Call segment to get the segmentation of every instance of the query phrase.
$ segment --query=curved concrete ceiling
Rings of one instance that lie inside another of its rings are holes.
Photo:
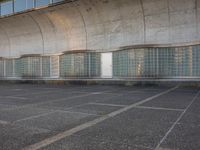
[[[142,44],[167,44],[191,42],[200,41],[200,0],[78,0],[76,1],[38,10],[0,19],[0,57],[18,57],[25,54],[53,54],[71,50],[94,50],[107,51],[126,46]]]

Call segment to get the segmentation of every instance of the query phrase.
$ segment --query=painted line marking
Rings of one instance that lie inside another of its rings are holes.
[[[70,113],[81,114],[91,116],[101,116],[103,115],[99,115],[90,113],[81,112],[73,111],[69,111],[65,110],[67,111],[63,110],[58,110],[58,112]]]
[[[140,148],[144,149],[148,149],[153,150],[153,148],[151,147],[149,147],[141,145],[135,145],[134,143],[134,146]]]
[[[29,99],[24,97],[11,96],[6,96],[5,98],[18,99],[25,100]]]
[[[111,104],[107,103],[109,104],[105,103],[87,103],[93,105],[107,106],[120,107],[125,107],[129,105],[121,105],[115,104]]]
[[[5,125],[9,124],[10,123],[6,121],[0,120],[0,124]]]
[[[85,104],[76,105],[65,109],[68,109],[66,111],[64,110],[60,110],[59,107],[54,107],[51,112],[45,113],[42,114],[29,117],[17,120],[18,121],[14,121],[14,123],[23,121],[36,118],[43,116],[45,116],[55,112],[61,112],[76,113],[88,115],[102,116],[103,115],[99,115],[90,113],[86,113],[73,111],[68,111],[71,110],[74,108],[86,105],[90,104],[88,103],[83,103]],[[91,93],[88,95],[93,95],[93,93]],[[27,106],[26,104],[24,107]],[[77,97],[78,96],[74,97],[77,98]],[[54,102],[52,101],[51,101],[49,102]],[[15,108],[14,108],[12,109],[17,109]],[[72,98],[74,98],[73,96]],[[34,103],[33,105],[35,105]]]
[[[13,122],[14,123],[16,123],[28,120],[37,118],[45,116],[58,112],[64,113],[68,113],[81,114],[91,116],[102,116],[100,115],[99,115],[88,113],[79,112],[73,111],[57,110],[56,110],[49,112],[37,115],[28,117],[26,118],[20,119]]]
[[[11,89],[14,91],[22,91],[24,89]]]
[[[139,94],[143,93],[156,92],[154,93],[158,92],[162,92],[160,91],[145,91],[140,90],[136,91],[131,91],[126,93],[131,94]]]
[[[96,95],[105,93],[103,92],[91,92],[91,94]]]
[[[183,109],[178,109],[168,108],[158,107],[154,107],[140,106],[136,106],[135,108],[147,109],[160,110],[174,111],[184,112],[183,111],[185,110]]]
[[[0,96],[0,98],[5,99],[6,98],[17,99],[21,99],[24,100],[29,98],[15,96]]]
[[[19,109],[28,107],[40,105],[49,103],[62,101],[65,100],[69,100],[82,97],[86,97],[91,95],[95,95],[92,93],[88,93],[86,94],[75,96],[67,97],[53,100],[49,101],[41,102],[32,104],[22,105],[24,106],[19,106],[14,108],[6,109],[7,110]],[[105,92],[101,92],[102,95],[104,93],[107,92],[109,91],[103,91]],[[51,92],[50,90],[48,93]]]
[[[184,115],[188,110],[190,107],[196,100],[200,94],[200,90],[194,97],[193,99],[187,107],[180,115],[176,121],[175,121],[171,127],[166,133],[162,139],[160,141],[156,147],[155,150],[159,150],[160,146],[165,140],[174,128],[179,122]]]
[[[67,98],[68,97],[59,99],[48,101],[42,102],[31,104],[24,105],[22,106],[18,106],[14,108],[6,109],[7,110],[21,109],[22,108],[33,107],[39,105],[46,104],[54,102],[57,102],[65,100],[69,100],[81,97],[85,97],[93,94],[87,94],[83,95],[69,97]]]
[[[136,106],[140,105],[151,100],[156,98],[160,96],[170,92],[178,88],[178,86],[177,86],[160,93],[148,98],[136,103],[120,109],[109,114],[88,122],[73,128],[69,130],[67,130],[52,137],[51,137],[39,142],[32,145],[30,145],[24,148],[23,150],[37,150],[41,148],[51,144],[62,139],[74,134],[78,132],[93,126],[104,121],[108,119],[116,116],[133,108]]]
[[[148,89],[148,88],[142,88],[142,89],[138,89],[136,88],[136,89],[133,89],[130,91],[130,88],[122,88],[122,89],[117,89],[117,90],[114,90],[108,93],[112,93],[112,92],[118,92],[118,91],[122,91],[122,93],[115,93],[115,94],[123,94],[125,91],[127,94],[131,94],[132,93],[134,94],[134,93],[140,93],[143,92],[142,90],[144,90],[144,89]],[[125,89],[127,89],[126,91]],[[127,90],[129,90],[127,91]]]
[[[78,96],[64,97],[65,98],[55,99],[56,100],[46,101],[46,102],[40,102],[40,103],[33,104],[33,105],[41,105],[42,104],[52,103],[52,102],[59,102],[59,101],[63,101],[63,100],[70,100],[70,99],[74,99],[74,98],[86,97],[92,95],[92,94],[83,94],[83,95],[78,95]],[[32,106],[32,105],[31,106]]]
[[[60,101],[73,99],[83,97],[85,97],[90,96],[95,94],[92,93],[89,93],[85,94],[77,96],[68,97],[67,99],[67,97],[65,98],[58,99],[45,102],[42,102],[34,104],[30,104],[29,106],[35,106],[36,104],[36,107],[39,103],[39,105],[44,104],[55,102],[59,102]],[[105,92],[101,92],[101,94],[105,93],[106,91]],[[98,95],[100,94],[96,94],[94,95]],[[26,106],[28,106],[27,104]]]
[[[56,110],[54,111],[52,111],[45,113],[33,116],[32,116],[25,118],[14,121],[13,123],[17,123],[23,121],[37,118],[51,114],[56,112]]]

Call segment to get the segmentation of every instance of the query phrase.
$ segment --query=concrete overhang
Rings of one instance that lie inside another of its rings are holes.
[[[70,0],[53,6],[36,10],[31,10],[0,19],[0,57],[19,57],[22,55],[30,54],[49,55],[60,54],[66,51],[81,50],[89,50],[101,52],[105,52],[129,48],[154,47],[163,47],[184,46],[196,44],[200,44],[200,2],[179,0],[169,0],[168,3],[164,0],[153,0],[149,1],[145,0],[108,0],[104,1],[100,0],[82,0],[74,1]]]

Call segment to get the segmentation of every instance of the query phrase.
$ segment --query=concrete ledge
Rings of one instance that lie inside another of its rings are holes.
[[[177,85],[177,84],[185,86],[196,86],[200,87],[200,79],[0,79],[0,84],[47,84],[66,85],[122,85],[126,86],[143,85]]]

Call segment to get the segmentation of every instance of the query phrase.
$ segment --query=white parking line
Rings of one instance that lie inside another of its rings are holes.
[[[13,123],[17,123],[23,121],[32,119],[37,118],[51,114],[57,112],[57,110],[53,111],[52,111],[45,113],[43,113],[38,115],[32,116],[25,118],[14,121]]]
[[[24,99],[22,100],[27,99],[29,98],[15,96],[0,96],[1,99],[9,98],[12,99]]]
[[[155,107],[139,106],[134,107],[136,108],[147,109],[161,110],[173,111],[177,111],[182,112],[185,110],[183,109],[177,109],[169,108]]]
[[[32,116],[25,118],[17,120],[11,123],[16,123],[28,120],[37,118],[49,115],[50,114],[51,114],[58,112],[65,113],[69,113],[73,114],[71,113],[77,114],[81,114],[91,116],[103,116],[101,115],[100,115],[89,113],[80,112],[63,110],[55,110],[45,113],[43,113],[38,115]],[[1,121],[0,123],[1,125]]]
[[[11,96],[6,96],[5,98],[18,99],[23,100],[27,100],[28,98],[23,97]]]
[[[7,110],[19,109],[23,108],[32,107],[44,104],[55,102],[59,102],[60,101],[73,99],[81,97],[85,97],[93,94],[85,94],[83,95],[76,96],[61,98],[62,99],[57,99],[49,101],[42,102],[31,104],[24,105],[22,106],[18,106],[14,108],[6,109]]]
[[[78,132],[93,126],[104,121],[108,119],[116,116],[133,108],[144,103],[156,98],[170,92],[174,90],[179,87],[174,87],[164,92],[160,93],[148,98],[136,103],[120,109],[109,114],[88,122],[73,128],[69,130],[67,130],[63,132],[51,137],[39,142],[29,146],[25,147],[24,150],[37,150],[41,148],[49,145],[64,138],[65,138]]]
[[[88,115],[103,116],[101,115],[94,114],[88,113],[79,112],[73,111],[69,111],[73,108],[77,108],[75,107],[83,106],[88,104],[90,103],[85,103],[83,104],[82,104],[74,106],[67,108],[66,109],[68,110],[64,111],[66,110],[59,110],[59,108],[55,108],[55,110],[53,110],[50,112],[37,115],[33,116],[32,116],[25,118],[15,121],[14,122],[14,123],[23,121],[31,119],[36,118],[43,116],[45,116],[55,112],[63,112],[76,113]],[[83,97],[86,96],[92,95],[95,93],[91,93],[89,94],[78,96],[70,97],[73,98]],[[42,102],[40,103],[36,103],[38,104],[36,105],[45,103],[47,102]],[[53,101],[48,101],[47,103],[50,102],[55,102]],[[27,106],[26,104],[25,106],[22,106],[19,108]],[[54,100],[57,101],[61,101],[59,100]],[[32,104],[30,105],[34,105],[36,104]]]
[[[140,148],[144,149],[153,150],[153,148],[141,145],[138,145],[134,144],[134,146]]]
[[[77,114],[81,114],[91,116],[101,116],[103,115],[99,115],[90,113],[82,112],[73,111],[69,111],[65,110],[67,111],[63,110],[58,110],[58,112],[68,113],[72,113],[73,115],[73,113]]]
[[[9,122],[1,120],[0,119],[0,124],[4,125],[9,124]]]
[[[122,105],[114,104],[100,103],[89,103],[87,104],[95,105],[106,106],[119,107],[126,107],[128,105]]]
[[[24,89],[11,89],[14,91],[22,91]]]

